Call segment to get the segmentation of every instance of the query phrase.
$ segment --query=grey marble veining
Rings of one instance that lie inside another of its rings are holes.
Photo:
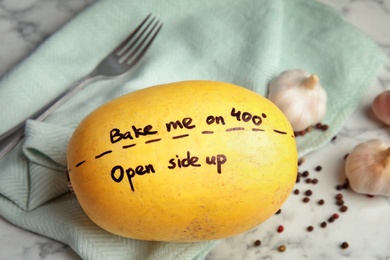
[[[4,75],[5,73],[36,48],[42,41],[60,28],[65,23],[84,8],[95,0],[64,1],[56,0],[24,0],[20,1],[10,0],[0,0],[0,76]]]
[[[319,179],[316,185],[300,182],[295,186],[301,193],[291,195],[279,214],[272,217],[254,230],[221,241],[212,251],[207,258],[208,260],[239,259],[390,259],[390,229],[388,225],[390,217],[390,200],[382,197],[371,198],[345,190],[339,191],[334,188],[343,181],[342,176],[345,155],[358,143],[372,138],[389,139],[389,128],[382,125],[374,118],[368,109],[374,97],[384,90],[390,89],[390,64],[387,64],[361,101],[359,107],[333,141],[322,149],[305,157],[305,162],[300,167],[300,171],[309,171],[312,178]],[[43,41],[84,8],[95,0],[0,0],[0,77],[2,76],[35,49]],[[0,259],[81,259],[68,246],[21,229],[0,218]],[[342,13],[345,19],[360,29],[380,45],[390,57],[390,0],[318,0]],[[336,193],[342,193],[349,208],[347,212],[340,212],[335,202]],[[302,202],[303,194],[308,189],[312,190],[313,194],[309,203]],[[329,217],[336,212],[340,217],[332,223],[328,222]],[[343,241],[349,242],[349,248],[343,250],[340,246]],[[285,229],[281,234],[276,231],[278,225],[283,225]],[[279,245],[286,245],[286,252],[278,252]],[[307,232],[307,226],[313,226],[313,232]],[[322,165],[321,171],[314,170],[317,165]],[[256,240],[262,241],[260,247],[254,244]],[[317,205],[320,199],[325,201],[324,205]],[[321,222],[327,222],[327,227],[321,227]]]

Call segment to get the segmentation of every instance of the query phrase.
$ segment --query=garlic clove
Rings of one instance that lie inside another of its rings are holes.
[[[390,125],[390,90],[388,90],[383,92],[376,96],[372,103],[371,107],[374,114],[380,121],[387,125]]]
[[[363,194],[377,195],[390,196],[390,141],[386,141],[375,139],[373,139],[357,145],[347,157],[345,167],[345,173],[351,187],[355,192]]]
[[[301,69],[295,69],[293,70],[286,70],[270,82],[269,87],[268,99],[272,101],[286,116],[289,120],[295,132],[306,130],[307,128],[320,122],[324,117],[326,113],[327,99],[327,94],[320,84],[318,75],[311,74]]]

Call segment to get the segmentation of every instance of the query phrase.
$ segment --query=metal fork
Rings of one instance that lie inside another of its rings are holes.
[[[116,77],[125,75],[132,68],[138,63],[152,43],[162,27],[162,24],[149,14],[127,38],[121,43],[98,64],[96,68],[87,75],[76,82],[59,96],[44,107],[32,115],[22,122],[6,132],[0,135],[0,159],[6,155],[24,136],[25,123],[29,119],[34,119],[38,121],[42,121],[60,106],[72,97],[77,92],[92,82],[103,79]]]

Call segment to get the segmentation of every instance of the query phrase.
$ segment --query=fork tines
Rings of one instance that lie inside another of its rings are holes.
[[[123,42],[116,50],[116,54],[120,57],[119,63],[126,63],[131,66],[138,62],[150,46],[154,39],[162,28],[162,24],[159,20],[155,21],[156,19],[149,14],[142,22]]]

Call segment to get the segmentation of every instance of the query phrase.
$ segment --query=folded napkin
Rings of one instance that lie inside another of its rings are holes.
[[[299,152],[301,156],[324,145],[337,133],[356,107],[365,90],[370,86],[378,71],[387,60],[385,54],[367,37],[350,25],[343,21],[340,15],[320,4],[309,0],[253,0],[173,1],[100,0],[78,15],[45,42],[32,54],[0,81],[0,133],[6,131],[66,89],[70,84],[85,75],[149,13],[154,13],[164,24],[163,30],[142,61],[126,78],[98,82],[90,85],[65,104],[43,122],[28,121],[25,139],[13,151],[0,161],[0,214],[9,221],[21,227],[68,244],[84,259],[203,259],[218,241],[208,241],[197,243],[170,243],[141,241],[119,237],[108,233],[93,224],[82,211],[74,195],[68,192],[65,170],[67,143],[75,127],[88,113],[107,101],[124,94],[156,84],[193,79],[203,79],[223,81],[243,86],[266,96],[268,81],[285,69],[302,68],[319,76],[328,94],[328,111],[324,122],[330,126],[328,131],[313,131],[305,136],[297,138]]]

